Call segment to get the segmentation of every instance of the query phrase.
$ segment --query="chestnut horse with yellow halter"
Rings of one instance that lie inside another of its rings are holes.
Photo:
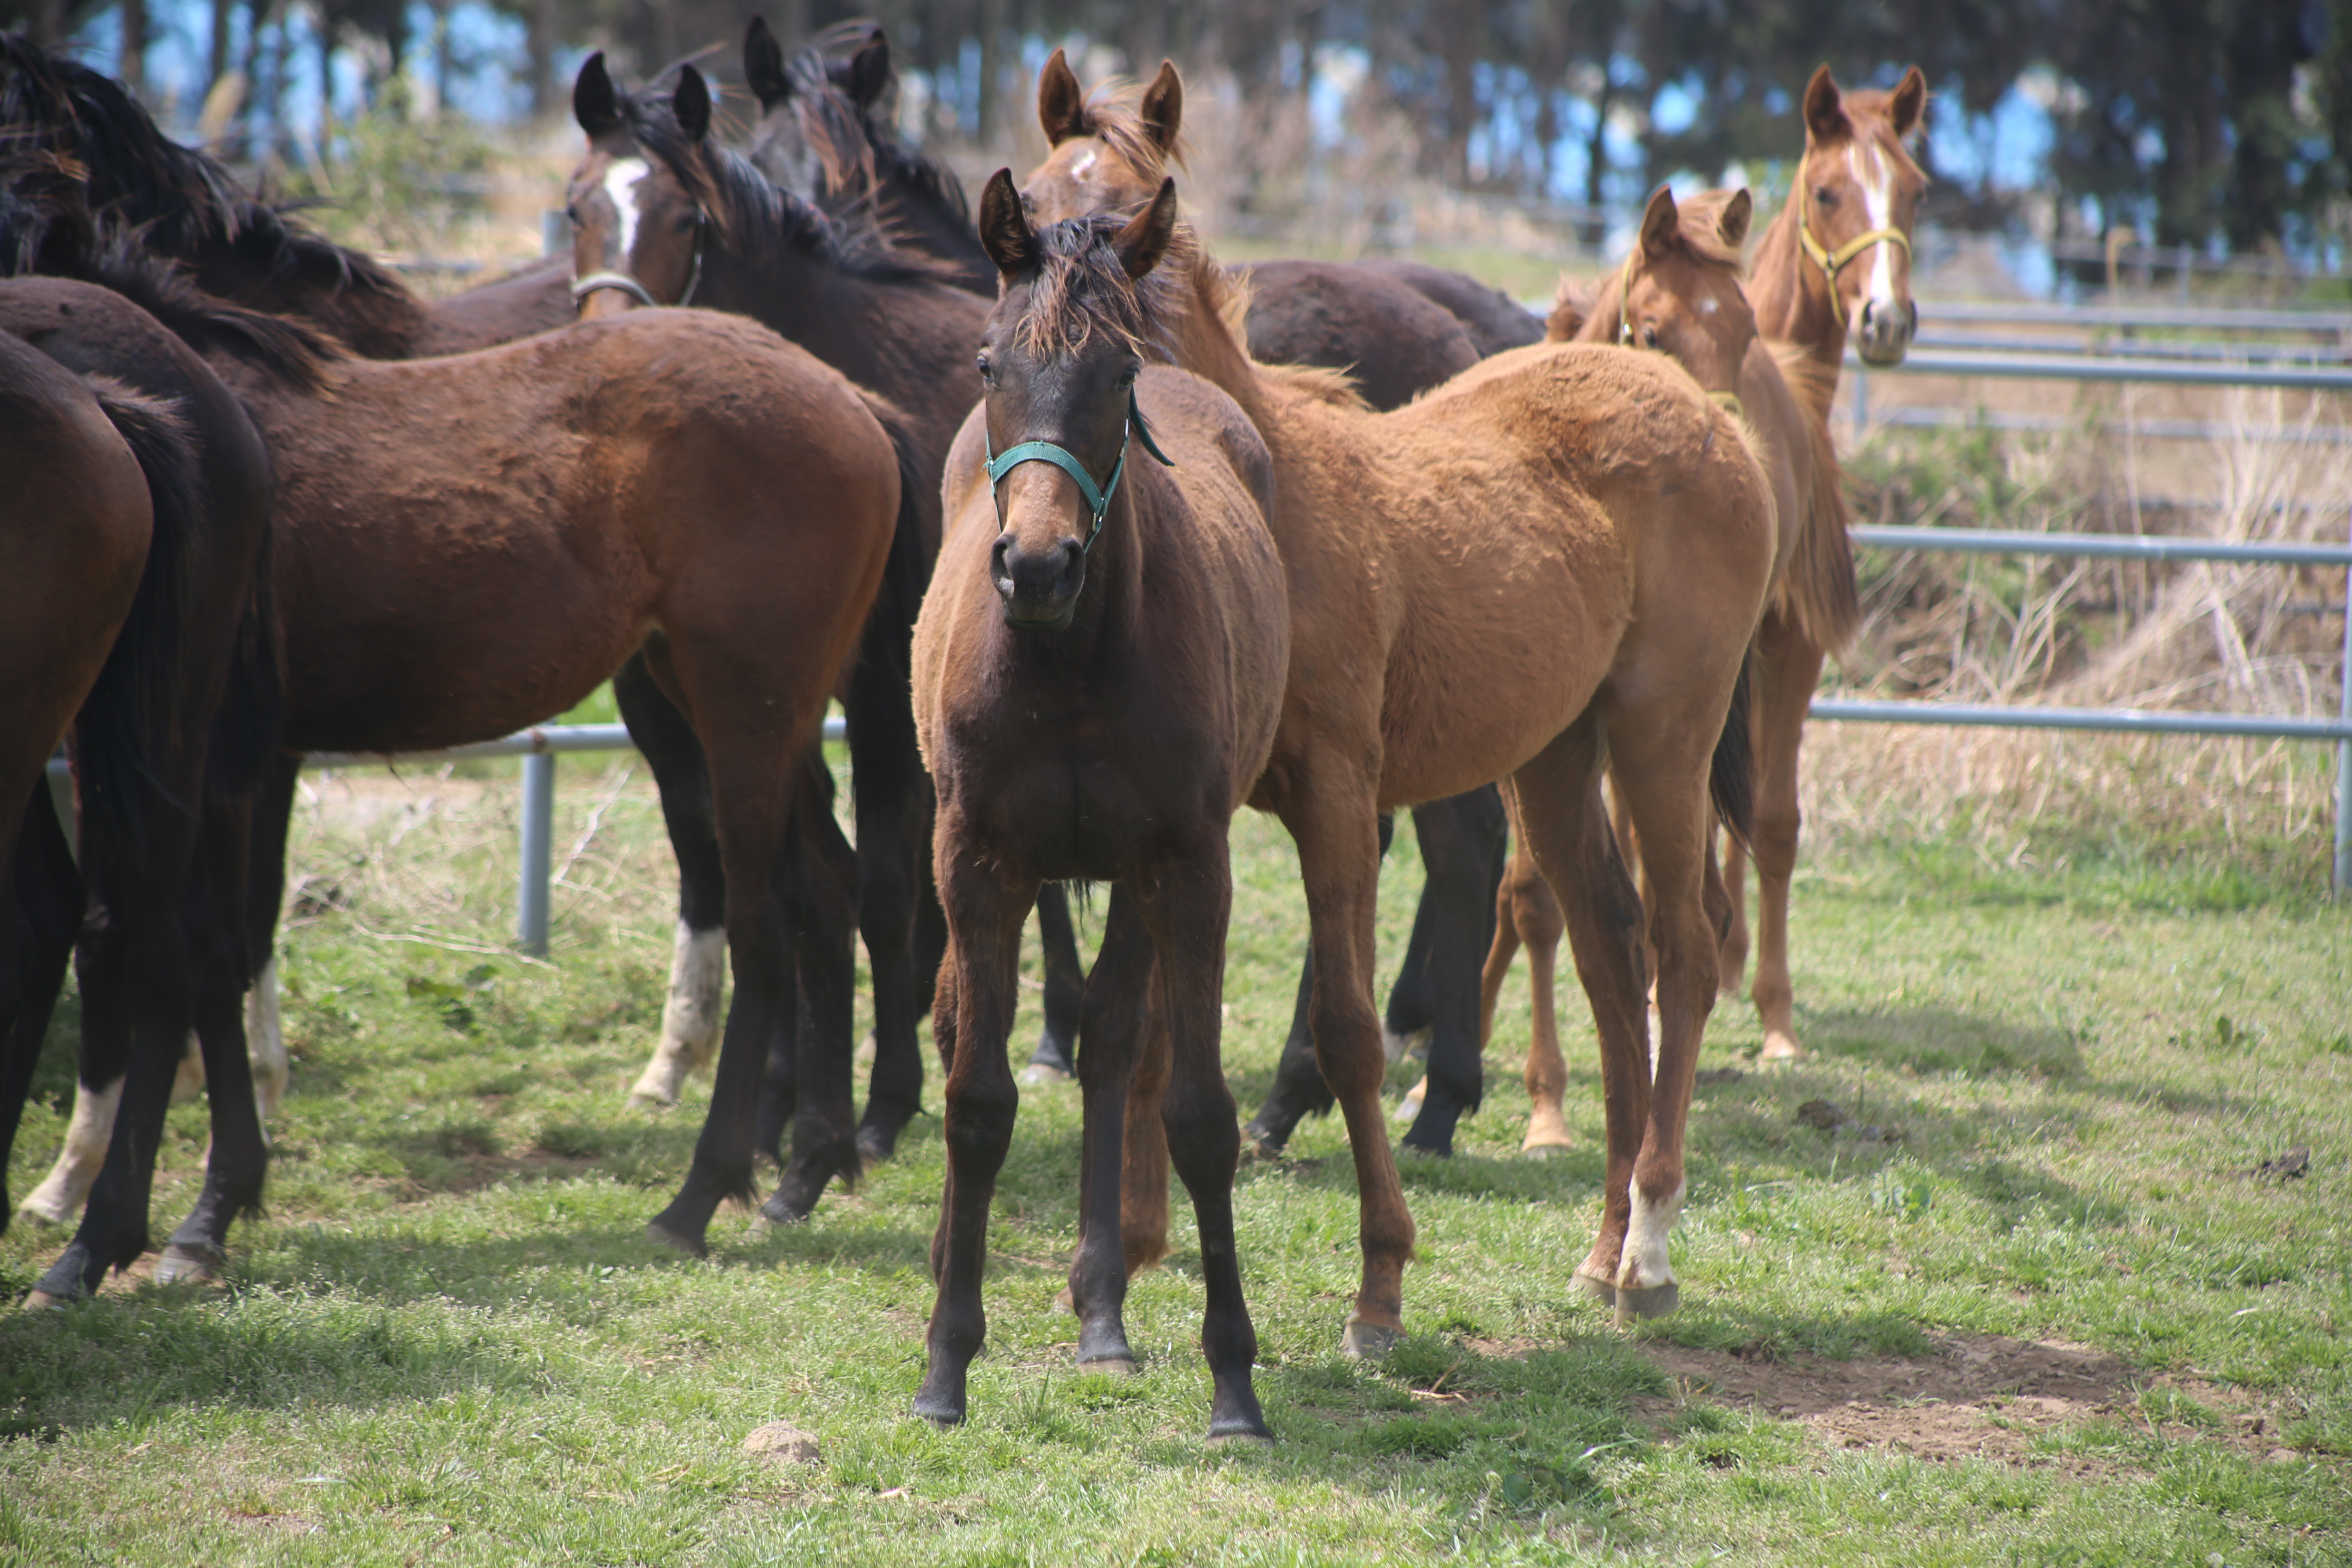
[[[1495,355],[1402,409],[1375,415],[1323,373],[1261,366],[1247,355],[1234,286],[1204,249],[1195,255],[1178,319],[1159,323],[1177,363],[1232,395],[1266,441],[1277,500],[1269,521],[1289,582],[1293,651],[1281,727],[1251,804],[1281,815],[1297,844],[1312,931],[1315,1054],[1346,1115],[1359,1186],[1364,1271],[1343,1344],[1359,1354],[1384,1352],[1402,1332],[1402,1271],[1414,1239],[1381,1114],[1382,1045],[1370,987],[1379,812],[1506,779],[1536,860],[1561,901],[1600,1029],[1610,1142],[1601,1228],[1575,1276],[1623,1321],[1672,1310],[1678,1299],[1667,1246],[1685,1193],[1684,1139],[1700,1041],[1716,991],[1716,933],[1701,902],[1710,783],[1736,825],[1745,811],[1727,793],[1750,778],[1742,725],[1727,725],[1777,553],[1775,505],[1745,428],[1665,357],[1547,343]],[[1089,104],[1095,132],[1064,139],[1022,193],[1040,223],[1139,205],[1160,192],[1166,151],[1140,131],[1132,105]],[[1644,908],[1627,874],[1601,805],[1604,770],[1628,798],[1656,895]],[[1644,920],[1657,949],[1662,1042],[1652,1071],[1642,944]],[[1128,1216],[1152,1194],[1129,1187]]]
[[[1768,464],[1781,526],[1767,618],[1824,615],[1822,606],[1853,603],[1853,582],[1840,479],[1825,420],[1807,395],[1819,373],[1800,349],[1762,340],[1741,287],[1741,250],[1753,212],[1747,190],[1708,192],[1681,205],[1663,187],[1651,198],[1637,244],[1624,264],[1588,303],[1564,293],[1548,325],[1553,340],[1607,343],[1670,354],[1717,400],[1748,421]],[[1491,1037],[1496,1001],[1514,953],[1523,942],[1528,948],[1534,1005],[1525,1077],[1533,1105],[1523,1149],[1532,1152],[1571,1146],[1561,1107],[1566,1068],[1558,1042],[1552,988],[1553,961],[1564,918],[1523,845],[1513,858],[1497,899],[1496,931],[1481,984],[1481,1040]]]

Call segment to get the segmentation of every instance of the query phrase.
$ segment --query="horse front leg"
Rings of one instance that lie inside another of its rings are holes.
[[[1158,992],[1171,1061],[1160,1114],[1170,1158],[1190,1197],[1196,1215],[1206,1301],[1201,1344],[1213,1381],[1209,1438],[1272,1440],[1251,1379],[1258,1344],[1243,1294],[1234,1217],[1233,1190],[1239,1149],[1234,1104],[1221,1068],[1222,998],[1224,945],[1231,904],[1230,857],[1222,833],[1213,845],[1163,868],[1142,902],[1162,977]]]
[[[913,1404],[914,1413],[939,1425],[955,1425],[966,1418],[968,1367],[984,1342],[986,1325],[982,1296],[989,1213],[998,1175],[1009,1147],[1019,1099],[1007,1052],[1017,1004],[1021,928],[1036,898],[1037,884],[1001,876],[977,845],[951,801],[942,801],[934,859],[950,931],[948,970],[941,977],[942,1007],[952,1005],[953,1017],[945,1020],[955,1039],[945,1090],[943,1117],[947,1170],[941,1223],[932,1248],[939,1288],[927,1335],[927,1372]]]
[[[785,884],[784,901],[794,936],[795,974],[801,1003],[795,1053],[797,1100],[794,1107],[793,1149],[782,1181],[761,1212],[772,1222],[795,1223],[808,1216],[835,1176],[853,1185],[860,1169],[854,1110],[854,1053],[856,857],[830,811],[831,779],[821,756],[812,749],[794,810],[793,833],[801,848],[791,858],[798,872]]]
[[[1793,1025],[1793,993],[1788,953],[1789,894],[1802,823],[1799,796],[1799,757],[1806,714],[1826,656],[1795,627],[1769,618],[1757,642],[1760,652],[1757,738],[1758,795],[1755,814],[1754,849],[1759,888],[1756,968],[1752,994],[1765,1030],[1760,1059],[1786,1061],[1803,1055]]]

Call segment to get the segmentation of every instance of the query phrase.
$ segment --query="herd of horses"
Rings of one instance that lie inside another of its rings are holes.
[[[1843,351],[1897,361],[1916,324],[1907,278],[1924,79],[1853,93],[1815,74],[1795,188],[1752,250],[1748,192],[1654,195],[1622,266],[1541,320],[1461,275],[1406,262],[1219,264],[1181,214],[1181,79],[1088,95],[1057,51],[1038,89],[1050,156],[1023,182],[998,172],[972,216],[955,178],[891,133],[887,42],[861,24],[791,56],[755,21],[744,65],[761,112],[742,147],[720,141],[702,75],[625,92],[592,56],[574,87],[587,152],[569,183],[574,255],[436,303],[239,186],[98,72],[0,36],[0,446],[11,480],[0,584],[0,879],[11,892],[0,934],[0,1175],[69,959],[83,998],[78,1099],[64,1152],[26,1212],[79,1226],[31,1300],[79,1298],[142,1254],[163,1117],[191,1049],[208,1085],[213,1139],[198,1204],[162,1249],[160,1279],[215,1275],[233,1220],[260,1204],[268,1116],[286,1086],[271,957],[299,755],[438,750],[545,721],[608,679],[657,784],[682,889],[661,1039],[633,1096],[661,1105],[716,1051],[709,1113],[656,1237],[698,1254],[720,1201],[751,1198],[761,1155],[783,1172],[761,1213],[792,1221],[892,1150],[922,1100],[921,1016],[943,1063],[946,1167],[921,1415],[960,1421],[981,1342],[987,1215],[1019,1100],[1010,1052],[1024,926],[1035,910],[1046,953],[1046,1031],[1022,1079],[1075,1073],[1084,1102],[1079,1242],[1069,1277],[1083,1366],[1132,1368],[1121,1312],[1129,1277],[1166,1252],[1171,1170],[1198,1217],[1214,1436],[1264,1437],[1231,1205],[1242,1142],[1276,1152],[1303,1116],[1339,1105],[1354,1152],[1363,1266],[1342,1344],[1375,1357],[1397,1342],[1413,1235],[1381,1100],[1387,1065],[1410,1037],[1428,1039],[1404,1144],[1442,1155],[1478,1099],[1496,993],[1521,944],[1535,973],[1528,1151],[1567,1143],[1551,972],[1564,933],[1598,1025],[1608,1147],[1601,1226],[1573,1278],[1623,1321],[1677,1304],[1667,1243],[1685,1194],[1684,1135],[1705,1020],[1746,966],[1742,858],[1757,861],[1764,1055],[1795,1055],[1785,921],[1806,700],[1859,616],[1827,414]],[[1277,816],[1296,841],[1311,933],[1292,1033],[1266,1101],[1243,1127],[1219,1063],[1231,820],[1244,804]],[[1374,887],[1393,811],[1413,808],[1428,882],[1385,1018],[1373,1006]],[[817,728],[835,698],[847,715],[856,839],[838,827]],[[854,942],[871,963],[876,1052],[863,1119],[854,1106]],[[1062,884],[1112,884],[1098,954],[1082,970]],[[44,763],[70,741],[79,847],[43,799]]]

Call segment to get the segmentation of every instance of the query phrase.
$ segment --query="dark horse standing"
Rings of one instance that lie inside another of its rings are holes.
[[[1213,1379],[1211,1436],[1269,1437],[1250,1379],[1257,1342],[1242,1296],[1231,1200],[1239,1137],[1219,1060],[1224,940],[1232,900],[1228,826],[1266,764],[1282,711],[1290,643],[1286,576],[1265,519],[1274,501],[1271,458],[1232,400],[1186,373],[1142,367],[1154,333],[1145,294],[1181,287],[1181,264],[1158,273],[1176,232],[1173,182],[1135,218],[1092,217],[1032,232],[1007,173],[997,174],[983,197],[982,230],[1005,281],[980,354],[988,396],[961,434],[947,476],[955,522],[917,634],[917,712],[940,795],[935,867],[951,937],[936,1003],[935,1035],[946,1061],[947,1190],[931,1258],[940,1287],[917,1413],[943,1424],[965,1418],[967,1369],[985,1333],[980,1290],[993,1184],[1009,1146],[1018,1097],[1006,1051],[1014,1015],[1021,927],[1045,879],[1114,881],[1104,942],[1085,990],[1078,1068],[1085,1098],[1080,1243],[1070,1273],[1082,1368],[1132,1369],[1122,1317],[1128,1267],[1121,1234],[1121,1160],[1129,1118],[1157,1111],[1170,1157],[1194,1201],[1208,1302],[1201,1342]]]

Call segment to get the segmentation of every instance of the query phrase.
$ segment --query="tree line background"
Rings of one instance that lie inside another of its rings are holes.
[[[1924,154],[1936,181],[1925,218],[1949,230],[2024,233],[2056,243],[2132,226],[2141,240],[2213,256],[2281,250],[2333,270],[2352,222],[2352,0],[1172,0],[1126,5],[1072,0],[0,0],[0,25],[86,45],[92,58],[157,97],[160,56],[171,54],[182,118],[245,151],[269,151],[363,110],[418,115],[459,103],[489,119],[562,113],[576,60],[599,46],[640,75],[710,44],[734,45],[759,10],[789,45],[856,15],[887,26],[913,104],[903,119],[911,134],[969,145],[1004,144],[1028,108],[1036,61],[1056,43],[1081,41],[1092,64],[1148,70],[1163,54],[1249,104],[1334,105],[1322,129],[1305,128],[1305,156],[1378,122],[1411,128],[1395,150],[1420,176],[1462,190],[1623,210],[1659,179],[1790,157],[1795,104],[1812,68],[1826,61],[1845,84],[1889,85],[1906,64],[1922,66],[1938,100]],[[709,62],[722,78],[736,66],[731,46]]]

